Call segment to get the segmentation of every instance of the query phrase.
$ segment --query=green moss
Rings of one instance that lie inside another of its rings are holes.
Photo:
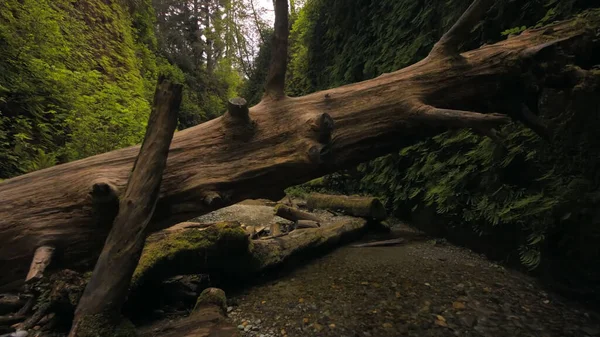
[[[135,327],[130,321],[121,318],[117,321],[108,315],[100,314],[88,316],[83,316],[79,323],[79,327],[77,331],[77,337],[133,337],[137,336]]]
[[[193,260],[194,256],[205,251],[208,252],[212,250],[224,249],[229,246],[236,246],[238,249],[242,247],[248,248],[248,238],[238,222],[221,222],[203,230],[195,229],[189,229],[173,233],[156,241],[152,241],[152,236],[148,241],[143,251],[138,265],[134,273],[132,281],[134,285],[155,269],[168,268],[169,263],[179,258],[187,260]]]

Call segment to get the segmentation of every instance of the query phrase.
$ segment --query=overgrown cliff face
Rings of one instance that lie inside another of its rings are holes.
[[[355,187],[355,191],[379,194],[387,199],[396,214],[433,233],[446,236],[499,259],[518,261],[535,272],[568,282],[575,280],[591,284],[600,280],[598,259],[600,234],[600,180],[599,169],[600,141],[596,136],[600,121],[600,72],[594,65],[600,64],[599,50],[590,50],[585,60],[572,60],[585,71],[575,82],[547,81],[545,86],[531,88],[524,86],[518,97],[506,97],[507,101],[523,101],[548,125],[551,132],[550,140],[544,140],[530,129],[516,122],[500,130],[507,148],[465,130],[448,132],[406,148],[402,151],[360,166],[350,179],[339,174],[328,177],[324,180],[334,186]],[[362,0],[313,0],[307,2],[292,30],[291,75],[288,80],[288,92],[296,95],[367,79],[407,66],[423,58],[442,34],[460,16],[471,0],[436,1],[386,0],[377,2]],[[486,19],[473,33],[473,39],[465,42],[465,49],[500,40],[529,28],[571,16],[593,6],[593,1],[540,1],[498,1]],[[544,68],[563,65],[544,64],[532,76],[538,79],[547,72]],[[495,106],[492,110],[507,113],[506,107]]]
[[[153,30],[154,14],[149,1],[108,0],[104,1],[88,0],[2,0],[0,12],[0,178],[5,178],[65,161],[77,159],[139,142],[144,132],[159,67],[155,54],[156,43]]]

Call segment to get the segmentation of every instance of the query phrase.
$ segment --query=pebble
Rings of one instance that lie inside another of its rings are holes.
[[[239,325],[236,327],[240,330],[244,330],[245,326],[244,328],[244,325]]]
[[[246,332],[251,330],[253,326],[249,324],[245,326],[244,331],[246,331]]]
[[[227,313],[229,313],[233,311],[233,307],[232,306],[228,306],[230,307],[227,307]]]

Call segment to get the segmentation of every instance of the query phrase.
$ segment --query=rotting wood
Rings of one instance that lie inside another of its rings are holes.
[[[105,322],[105,330],[109,332],[113,323],[115,328],[120,324],[121,308],[127,297],[131,280],[144,246],[147,233],[146,229],[149,224],[158,200],[163,171],[166,166],[170,143],[176,128],[179,108],[182,96],[182,86],[161,78],[156,89],[152,111],[150,115],[145,137],[136,160],[123,197],[119,205],[119,210],[109,235],[91,276],[77,307],[69,337],[88,336],[95,335],[98,322]]]
[[[452,128],[491,129],[510,121],[505,115],[481,114],[460,109],[503,101],[518,81],[525,81],[524,75],[548,60],[557,61],[557,70],[561,64],[553,50],[560,47],[561,53],[567,55],[580,54],[597,44],[597,32],[586,27],[593,24],[594,17],[582,17],[531,30],[513,38],[460,54],[460,63],[445,57],[436,58],[433,52],[425,59],[406,68],[369,80],[294,98],[282,97],[276,100],[268,99],[249,109],[249,115],[256,126],[249,137],[241,139],[232,136],[237,130],[226,122],[225,116],[177,133],[173,139],[158,201],[149,230],[156,231],[234,203],[250,198],[281,198],[283,189],[379,156]],[[96,221],[93,198],[89,196],[95,182],[102,181],[113,188],[110,193],[122,195],[139,149],[135,146],[107,153],[41,170],[3,181],[0,185],[0,260],[4,272],[0,276],[0,290],[12,289],[24,283],[35,248],[46,245],[55,247],[63,268],[89,269],[97,259],[110,228]],[[326,112],[334,123],[329,142],[324,143],[311,125],[316,123]],[[219,203],[205,202],[207,190],[218,196]]]
[[[336,211],[353,216],[368,218],[376,220],[383,220],[387,218],[387,213],[385,208],[379,199],[372,197],[355,196],[335,195],[313,193],[307,196],[307,207],[309,210],[318,209],[324,209],[334,211]]]

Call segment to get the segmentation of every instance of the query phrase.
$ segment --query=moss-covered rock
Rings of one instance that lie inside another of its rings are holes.
[[[226,295],[224,291],[218,288],[206,288],[200,295],[197,300],[194,310],[195,311],[204,306],[211,305],[217,305],[222,311],[224,315],[226,312],[227,304]]]

